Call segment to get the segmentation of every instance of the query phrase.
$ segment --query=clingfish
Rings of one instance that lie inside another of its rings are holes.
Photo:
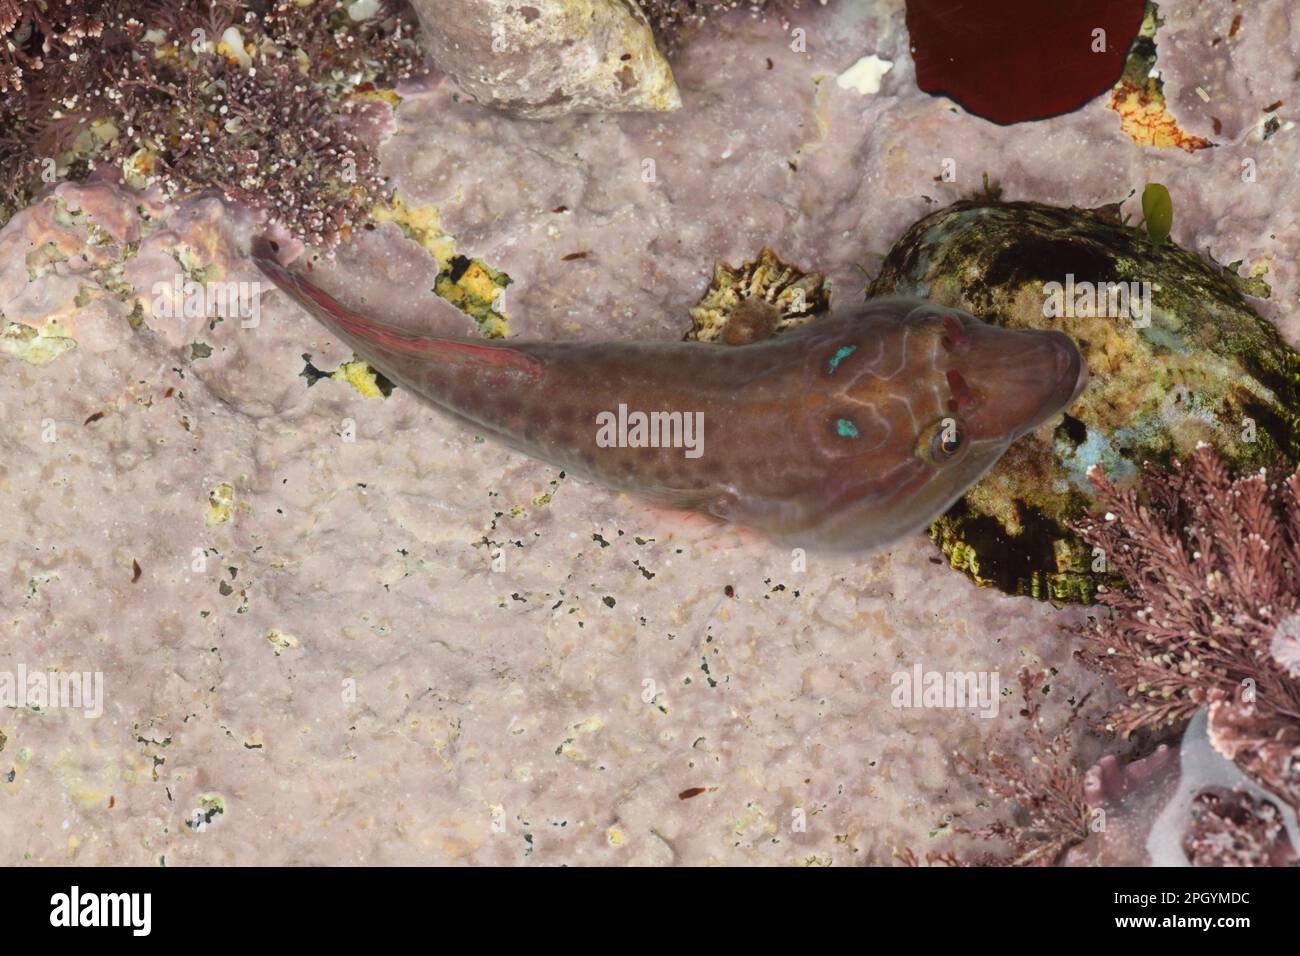
[[[1087,368],[1073,340],[1056,331],[998,329],[963,311],[915,299],[890,298],[867,301],[767,340],[735,346],[676,341],[579,343],[501,342],[418,333],[354,313],[299,275],[280,266],[263,240],[253,258],[268,277],[385,376],[461,422],[526,454],[619,491],[763,532],[782,544],[837,550],[876,549],[927,527],[991,467],[1014,441],[1067,408],[1087,383]]]

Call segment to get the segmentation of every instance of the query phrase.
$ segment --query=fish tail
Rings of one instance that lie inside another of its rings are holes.
[[[446,360],[525,372],[531,377],[540,377],[544,367],[539,359],[508,346],[483,344],[470,339],[437,336],[401,329],[353,311],[299,273],[286,269],[276,258],[274,244],[263,235],[253,241],[251,257],[260,270],[279,288],[309,313],[355,348],[363,357],[374,358],[376,353],[399,359]]]
[[[365,317],[347,307],[301,274],[291,271],[280,264],[275,255],[275,245],[263,235],[254,241],[251,256],[255,264],[280,289],[304,309],[329,328],[351,339],[387,344],[384,340],[410,341],[416,338],[412,334]]]

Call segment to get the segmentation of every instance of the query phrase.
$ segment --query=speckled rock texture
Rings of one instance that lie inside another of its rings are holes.
[[[672,110],[681,104],[670,65],[657,47],[649,24],[638,6],[626,0],[412,0],[434,61],[480,102],[523,117],[542,118],[577,112]]]
[[[62,186],[0,231],[0,306],[5,320],[76,342],[0,358],[1,670],[102,672],[103,716],[32,705],[0,707],[0,862],[17,863],[889,864],[897,851],[963,850],[950,825],[988,822],[976,785],[954,769],[949,755],[1024,750],[1010,694],[1022,664],[1054,668],[1044,710],[1058,718],[1090,688],[1100,708],[1109,700],[1072,661],[1068,628],[1085,613],[982,590],[948,568],[924,535],[873,557],[798,555],[611,496],[481,440],[398,391],[363,398],[365,381],[303,379],[305,359],[328,373],[352,357],[313,321],[262,285],[255,309],[166,319],[167,288],[178,273],[236,287],[261,280],[246,258],[253,222],[209,196],[168,207],[107,185]],[[407,90],[382,162],[411,209],[436,209],[441,236],[512,277],[503,306],[510,335],[547,338],[680,338],[717,262],[751,261],[762,247],[831,276],[837,301],[856,302],[893,241],[929,210],[975,192],[987,170],[1011,198],[1090,207],[1121,200],[1147,179],[1166,183],[1175,197],[1174,239],[1221,261],[1269,262],[1273,297],[1258,306],[1296,345],[1297,133],[1289,126],[1260,141],[1261,107],[1293,92],[1276,65],[1300,55],[1300,29],[1279,0],[1254,7],[1234,40],[1222,42],[1232,11],[1190,4],[1169,10],[1160,52],[1171,104],[1197,133],[1221,120],[1220,147],[1191,154],[1138,149],[1102,102],[1032,126],[999,128],[914,89],[900,2],[806,9],[783,29],[739,14],[698,35],[674,65],[684,104],[677,113],[573,116],[546,123],[520,121],[467,101],[446,79]],[[314,267],[314,276],[352,304],[400,320],[471,333],[476,325],[436,295],[429,232],[388,221]],[[997,672],[1003,705],[991,720],[971,708],[895,708],[895,673]],[[895,63],[874,96],[837,85],[836,76],[870,53]],[[1120,744],[1085,738],[1081,767]],[[1240,181],[1242,159],[1256,161],[1257,181]],[[955,161],[956,181],[939,182],[945,157]]]

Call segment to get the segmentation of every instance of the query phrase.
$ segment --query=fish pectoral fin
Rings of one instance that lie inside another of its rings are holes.
[[[728,523],[734,511],[735,496],[729,492],[719,493],[716,489],[696,490],[685,490],[654,488],[629,492],[629,497],[653,509],[677,513],[688,513],[711,523]]]
[[[733,520],[735,509],[738,499],[735,493],[731,491],[724,491],[709,498],[701,510],[709,516],[723,522],[729,522]]]

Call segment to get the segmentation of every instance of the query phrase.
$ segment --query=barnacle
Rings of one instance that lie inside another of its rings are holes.
[[[689,311],[693,326],[684,338],[693,341],[741,344],[770,336],[805,323],[817,315],[829,311],[830,283],[821,273],[807,272],[783,262],[770,247],[764,246],[755,260],[745,262],[738,268],[722,263],[717,264],[709,287],[697,305]]]

